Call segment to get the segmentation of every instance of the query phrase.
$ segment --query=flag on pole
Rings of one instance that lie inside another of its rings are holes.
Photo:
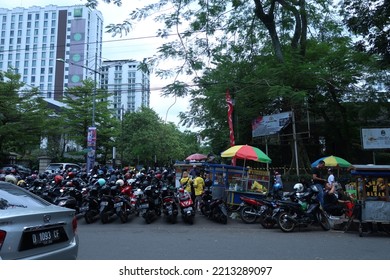
[[[234,104],[233,103],[232,98],[231,98],[229,89],[227,89],[226,94],[226,100],[228,107],[228,120],[229,130],[230,146],[234,146],[235,144],[234,134],[233,117]],[[236,160],[234,156],[232,160],[232,165],[235,166],[236,164]]]

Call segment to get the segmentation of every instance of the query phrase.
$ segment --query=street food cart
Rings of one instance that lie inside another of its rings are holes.
[[[351,175],[353,175],[355,182],[354,181],[355,190],[346,190],[356,194],[355,214],[353,218],[357,219],[359,223],[359,235],[363,236],[363,225],[366,225],[371,228],[375,227],[379,230],[390,232],[390,199],[389,195],[390,189],[390,165],[353,165],[351,171]]]
[[[223,198],[228,204],[235,205],[239,205],[241,202],[240,196],[243,195],[251,197],[264,197],[265,192],[268,190],[270,178],[268,171],[262,170],[258,170],[223,164],[218,164],[202,162],[195,162],[191,163],[181,162],[175,162],[176,187],[180,188],[180,180],[182,177],[182,172],[191,170],[195,166],[200,171],[207,174],[212,182],[211,190],[213,194],[213,198]]]

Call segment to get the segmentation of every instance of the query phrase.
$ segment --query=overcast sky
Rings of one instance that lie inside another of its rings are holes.
[[[154,37],[159,26],[152,21],[139,23],[126,35],[112,37],[112,34],[104,33],[103,38],[103,60],[112,59],[134,59],[140,61],[144,58],[152,56],[157,52],[157,48],[164,42],[162,39]],[[163,121],[173,122],[178,125],[179,118],[177,117],[180,111],[186,111],[188,105],[188,101],[184,99],[177,99],[175,103],[175,98],[161,98],[159,90],[173,80],[162,80],[152,75],[151,78],[151,93],[150,104],[151,108],[157,112]],[[130,12],[138,7],[143,7],[145,3],[159,1],[157,0],[124,0],[122,7],[119,8],[113,4],[109,4],[99,3],[98,10],[102,11],[105,26],[111,23],[120,23],[127,18]],[[66,6],[85,4],[86,0],[14,0],[10,1],[2,1],[1,6],[3,8],[11,9],[17,7],[21,7],[28,8],[32,6],[45,6],[49,5]]]

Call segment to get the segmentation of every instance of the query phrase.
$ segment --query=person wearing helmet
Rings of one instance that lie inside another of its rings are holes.
[[[120,179],[118,179],[115,183],[115,184],[117,187],[120,192],[123,188],[125,184],[124,180]]]
[[[328,181],[323,177],[323,173],[325,169],[325,162],[322,160],[320,160],[318,164],[313,168],[312,169],[312,180],[313,182],[317,187],[319,191],[318,196],[317,196],[319,201],[322,206],[324,205],[324,197],[323,199],[324,193],[324,188]]]
[[[106,184],[106,180],[102,178],[99,178],[96,183],[98,187],[104,187]]]

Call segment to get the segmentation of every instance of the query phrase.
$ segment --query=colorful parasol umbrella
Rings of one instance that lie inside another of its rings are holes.
[[[352,164],[345,160],[345,159],[335,156],[331,155],[331,156],[322,157],[311,164],[311,167],[314,167],[318,165],[319,161],[323,160],[325,162],[325,166],[328,167],[344,167],[346,168],[351,166]]]
[[[208,156],[203,154],[197,153],[189,155],[186,159],[188,161],[198,161],[205,160],[209,157]]]
[[[271,163],[271,159],[262,151],[259,148],[248,145],[236,145],[234,146],[233,146],[221,153],[221,157],[233,157],[246,160],[250,160],[267,163]]]

